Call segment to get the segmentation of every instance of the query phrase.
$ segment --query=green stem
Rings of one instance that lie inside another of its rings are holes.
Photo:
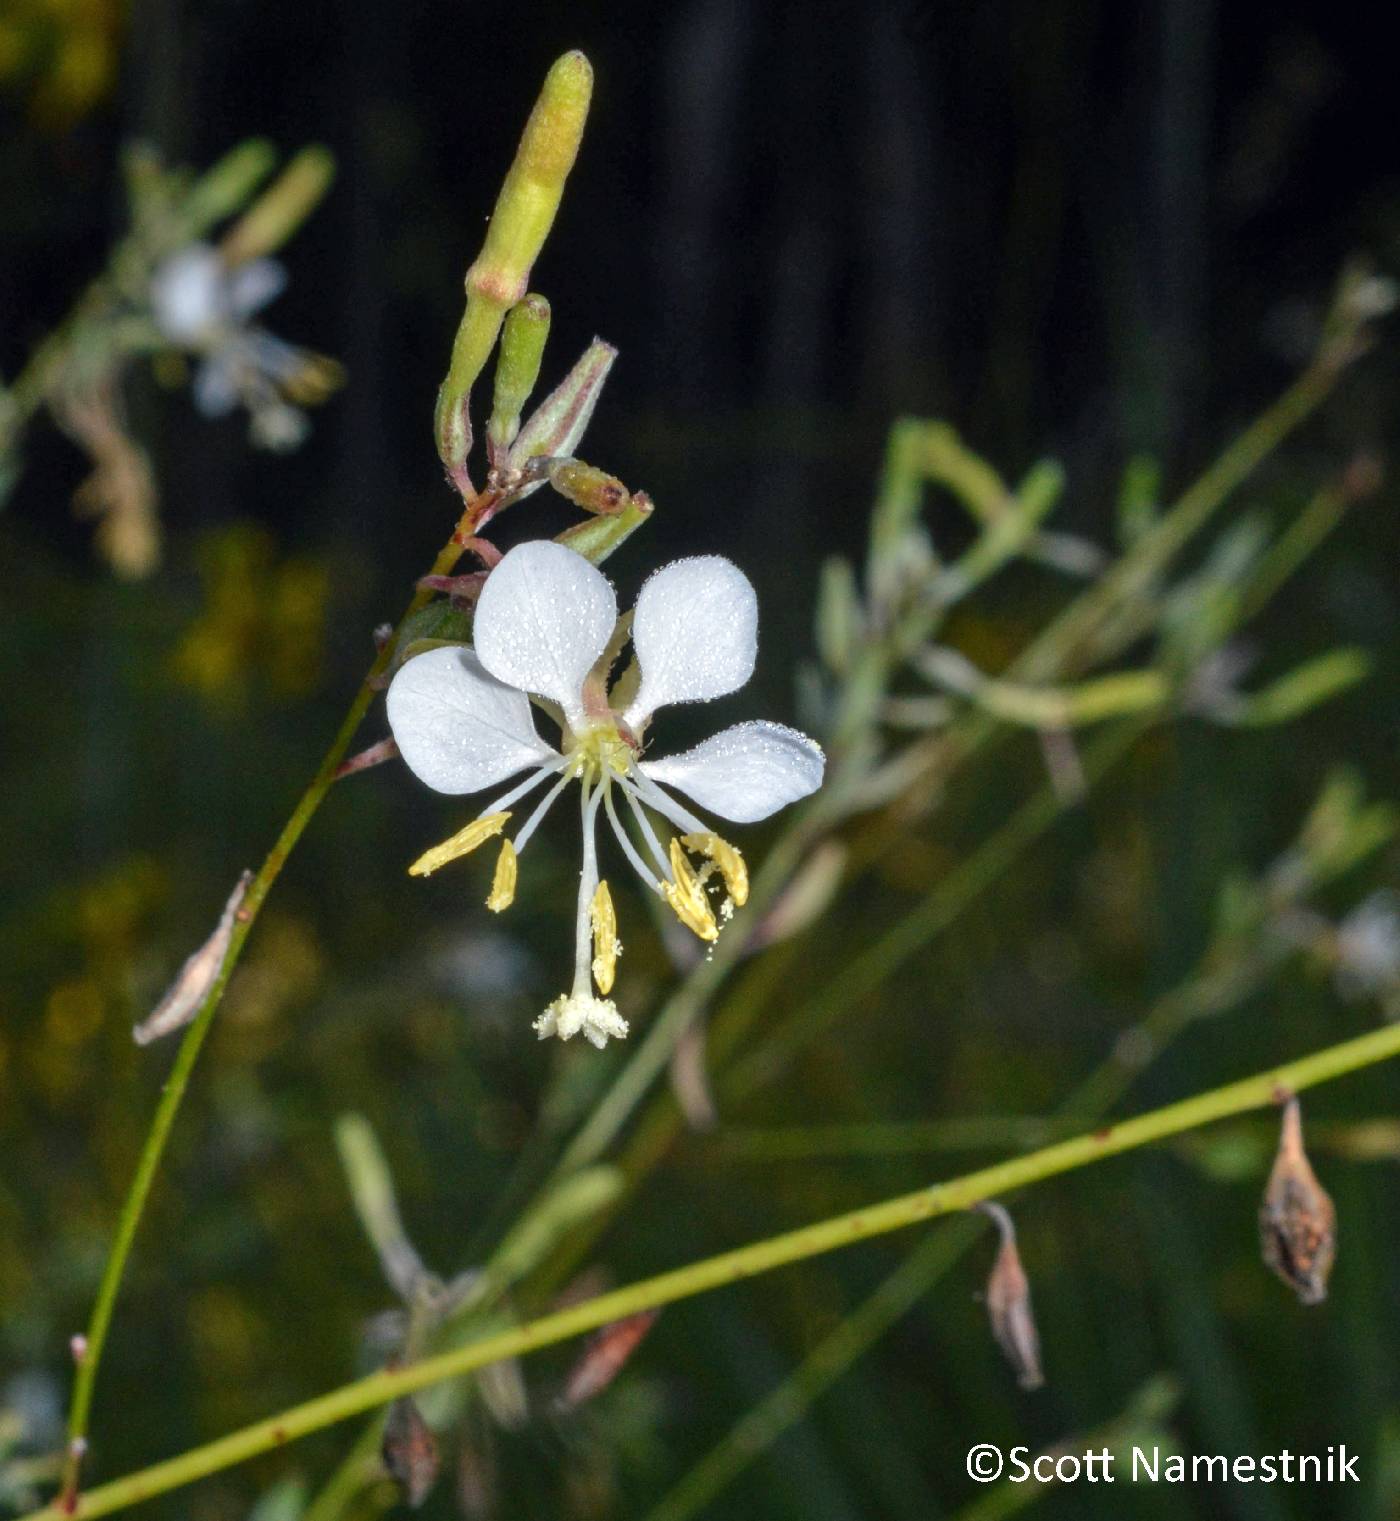
[[[76,1496],[97,1374],[129,1255],[179,1107],[206,1035],[267,894],[335,780],[337,770],[377,691],[375,683],[392,657],[396,640],[391,636],[373,662],[320,765],[248,888],[224,960],[198,1013],[187,1028],[155,1112],[123,1205],[86,1331],[86,1347],[77,1367],[68,1423],[68,1451],[61,1494],[68,1503]],[[455,532],[436,556],[431,574],[446,574],[460,557],[459,539],[469,532],[484,496],[464,512]],[[412,598],[395,631],[430,599],[431,591],[418,591]]]
[[[997,830],[903,917],[852,959],[818,992],[772,1032],[762,1046],[735,1067],[725,1084],[727,1098],[737,1101],[775,1077],[802,1050],[850,1006],[876,989],[901,965],[962,914],[965,907],[1005,875],[1023,852],[1047,832],[1067,808],[1066,800],[1045,782]],[[1155,720],[1151,715],[1122,719],[1098,738],[1083,756],[1084,775],[1094,783],[1123,756]]]
[[[756,1086],[871,986],[951,921],[1053,823],[1064,805],[1045,787],[944,884],[825,992],[814,1020],[785,1025],[777,1033],[778,1051],[766,1045],[739,1068],[725,1096]],[[1201,475],[1117,568],[1117,597],[1132,597],[1198,532],[1237,486],[1324,399],[1340,374],[1340,366],[1315,363]],[[597,1159],[612,1144],[666,1065],[680,1035],[705,1009],[734,968],[743,936],[730,934],[667,1002],[594,1111],[566,1149],[551,1177],[556,1178]],[[576,1263],[644,1176],[666,1151],[680,1125],[673,1109],[654,1107],[629,1148],[623,1171],[628,1183],[612,1209],[603,1210],[572,1237],[548,1277],[555,1283]],[[793,821],[770,852],[755,883],[749,913],[754,916],[776,896],[807,845],[838,818],[842,810],[829,804],[837,779],[833,776],[812,808]],[[833,742],[833,759],[859,747],[854,743],[873,723],[895,650],[867,644],[847,684]],[[1012,668],[1018,678],[1035,679],[1072,661],[1076,646],[1090,630],[1097,631],[1117,605],[1112,601],[1077,617],[1078,602],[1050,626]],[[916,510],[923,477],[914,446],[920,425],[911,423],[891,439],[891,455],[878,520],[907,519]],[[1004,728],[988,714],[975,712],[933,750],[937,767],[951,756],[964,763]],[[710,1055],[717,1060],[731,1050],[768,1000],[760,996],[726,1009],[711,1034]],[[1091,770],[1101,755],[1105,768],[1131,744],[1140,719],[1112,729],[1086,757]],[[901,648],[927,635],[923,609],[895,637]],[[1296,556],[1281,556],[1264,601],[1285,577]],[[1331,524],[1323,512],[1310,537],[1320,538]],[[1001,561],[979,560],[980,580]]]
[[[801,1417],[807,1408],[884,1332],[926,1296],[930,1284],[948,1271],[986,1228],[969,1220],[925,1237],[857,1308],[828,1333],[790,1376],[751,1407],[645,1516],[645,1521],[682,1521],[700,1512]]]
[[[1012,667],[1009,675],[1018,680],[1037,680],[1055,674],[1083,655],[1110,615],[1142,598],[1175,557],[1202,529],[1253,471],[1320,405],[1337,383],[1342,370],[1331,357],[1319,357],[1214,461],[1128,554],[1059,616]]]
[[[1189,1099],[1012,1160],[682,1267],[395,1371],[383,1370],[157,1465],[32,1513],[23,1521],[60,1521],[64,1516],[93,1517],[109,1514],[215,1473],[318,1430],[439,1383],[583,1334],[627,1316],[738,1282],[841,1247],[966,1209],[977,1203],[1205,1125],[1273,1104],[1284,1094],[1302,1091],[1400,1055],[1400,1024],[1394,1024]]]
[[[792,1373],[743,1415],[647,1514],[644,1521],[685,1521],[702,1510],[803,1414],[876,1341],[923,1298],[980,1234],[973,1228],[930,1236],[902,1260],[898,1267],[812,1350]],[[758,1138],[780,1143],[759,1153],[765,1160],[833,1154],[820,1148],[824,1138],[845,1142],[840,1132],[882,1132],[903,1142],[989,1145],[1027,1131],[1036,1139],[1095,1122],[1129,1083],[1119,1056],[1121,1042],[1052,1116],[922,1122],[904,1126],[823,1127],[805,1133],[811,1144],[805,1151],[795,1144],[803,1132],[756,1132]],[[1191,1022],[1244,999],[1278,969],[1283,957],[1254,956],[1245,960],[1235,975],[1197,974],[1156,1000],[1133,1033],[1146,1036],[1149,1058],[1160,1054]],[[846,1155],[857,1148],[843,1145]]]

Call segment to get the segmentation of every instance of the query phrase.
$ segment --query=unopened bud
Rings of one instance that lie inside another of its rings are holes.
[[[487,435],[493,463],[504,454],[519,433],[521,413],[536,385],[551,320],[551,307],[542,295],[530,294],[512,308],[505,318],[496,363],[493,404]]]
[[[630,494],[619,479],[598,468],[573,459],[564,459],[550,466],[547,473],[550,483],[559,494],[593,515],[616,515],[629,504]]]
[[[593,70],[584,54],[576,50],[560,57],[551,68],[523,132],[517,152],[497,200],[483,247],[467,276],[467,291],[504,310],[524,297],[528,275],[550,229],[580,145],[591,97]]]
[[[595,565],[601,564],[650,517],[655,507],[646,492],[637,491],[619,512],[588,517],[564,530],[555,540],[574,550]]]
[[[1027,1390],[1042,1387],[1044,1380],[1041,1364],[1039,1338],[1032,1308],[1029,1286],[1018,1252],[1014,1226],[1007,1211],[999,1204],[987,1202],[975,1207],[994,1221],[1000,1234],[1001,1243],[986,1285],[985,1298],[990,1322],[995,1339],[1015,1371],[1020,1387]]]
[[[309,146],[296,154],[277,178],[233,226],[222,241],[220,251],[226,265],[233,267],[276,251],[296,232],[325,194],[334,178],[335,164],[333,155],[325,147]]]
[[[440,1468],[440,1457],[437,1441],[412,1397],[403,1397],[391,1403],[386,1417],[381,1453],[385,1469],[397,1487],[404,1502],[412,1508],[420,1507],[434,1487]]]
[[[614,1380],[658,1318],[659,1310],[650,1309],[606,1325],[593,1336],[571,1372],[560,1402],[564,1408],[572,1408],[596,1396]]]
[[[227,153],[195,181],[180,205],[182,236],[189,241],[196,241],[218,223],[242,209],[276,163],[276,152],[271,142],[252,138]],[[149,152],[138,147],[129,152],[124,165],[130,185],[153,189],[159,178],[159,161]]]
[[[1260,1209],[1261,1252],[1266,1265],[1294,1290],[1303,1305],[1319,1304],[1326,1296],[1327,1283],[1336,1257],[1336,1216],[1333,1202],[1316,1178],[1303,1147],[1300,1108],[1296,1096],[1290,1096],[1284,1107],[1279,1146]]]
[[[463,471],[473,437],[468,408],[471,388],[484,368],[507,311],[525,296],[530,271],[551,227],[579,147],[591,97],[592,69],[585,55],[574,50],[557,60],[548,74],[498,198],[481,252],[466,274],[467,307],[455,339],[448,372],[438,395],[434,425],[440,456],[454,476]]]
[[[590,421],[604,382],[617,355],[617,350],[603,340],[595,339],[560,384],[535,411],[518,436],[510,452],[510,466],[520,469],[537,456],[568,457],[573,455]]]
[[[71,1357],[75,1365],[80,1365],[86,1357],[89,1343],[86,1335],[79,1333],[72,1336],[69,1344]]]

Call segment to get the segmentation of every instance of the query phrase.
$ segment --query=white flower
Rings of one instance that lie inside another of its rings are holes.
[[[154,318],[163,335],[184,348],[197,349],[217,340],[228,328],[241,326],[285,289],[287,279],[284,267],[275,260],[261,257],[231,268],[213,246],[203,243],[190,245],[166,259],[152,274],[150,293]]]
[[[643,760],[646,733],[654,712],[667,704],[711,700],[740,688],[753,672],[757,641],[757,604],[751,583],[732,563],[715,555],[678,561],[649,577],[630,616],[619,621],[613,589],[601,572],[572,549],[543,540],[511,549],[486,579],[474,616],[474,648],[442,647],[409,660],[393,679],[386,698],[390,725],[406,764],[422,781],[441,793],[468,794],[528,772],[457,835],[427,853],[409,870],[424,875],[504,831],[512,805],[545,780],[553,783],[513,837],[503,840],[488,907],[499,912],[513,900],[518,856],[568,782],[579,781],[584,856],[578,902],[574,985],[535,1022],[540,1037],[583,1035],[598,1047],[628,1031],[609,994],[620,949],[610,889],[598,869],[595,827],[601,809],[631,867],[701,939],[714,940],[720,930],[708,893],[722,888],[721,921],[748,897],[743,858],[666,789],[681,791],[711,813],[740,823],[754,823],[820,786],[825,760],[817,743],[786,726],[762,721],[737,724],[680,755]],[[539,737],[531,716],[531,697],[561,726],[559,749]],[[636,659],[611,686],[611,668],[630,637]],[[680,831],[664,849],[649,809]],[[637,823],[640,850],[622,825],[619,799]]]
[[[225,416],[242,403],[249,412],[254,443],[273,450],[284,450],[300,444],[308,428],[304,413],[287,398],[310,403],[323,399],[339,380],[338,365],[281,340],[251,322],[252,317],[284,291],[288,279],[284,267],[275,260],[260,257],[230,268],[215,248],[203,243],[191,245],[166,259],[153,273],[150,288],[151,311],[159,331],[174,345],[202,356],[192,387],[196,406],[207,417]]]
[[[1377,996],[1395,988],[1400,979],[1400,896],[1390,889],[1382,889],[1370,895],[1348,913],[1336,929],[1336,980],[1339,992],[1346,998]]]

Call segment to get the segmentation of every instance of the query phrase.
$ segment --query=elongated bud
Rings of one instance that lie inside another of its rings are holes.
[[[483,370],[507,311],[525,296],[530,271],[550,229],[581,140],[592,90],[592,68],[585,56],[576,50],[561,57],[552,67],[528,121],[490,221],[483,247],[466,276],[467,306],[453,346],[448,374],[440,390],[435,417],[435,431],[440,455],[450,471],[463,470],[473,437],[467,410],[470,390]]]
[[[414,1509],[421,1506],[432,1490],[440,1469],[440,1456],[436,1438],[424,1419],[415,1401],[408,1396],[391,1403],[386,1417],[381,1453],[385,1469],[398,1488],[405,1503]]]
[[[600,515],[614,515],[621,512],[630,501],[630,494],[619,479],[598,468],[573,459],[565,459],[553,464],[547,472],[551,484],[558,493],[591,514]]]
[[[275,165],[277,154],[271,142],[263,139],[250,139],[231,150],[196,180],[179,207],[184,239],[197,240],[215,224],[240,211]],[[128,151],[125,165],[129,181],[154,179],[158,163],[151,154],[138,147]]]
[[[595,339],[560,384],[545,400],[524,425],[510,451],[508,463],[512,469],[523,469],[531,459],[539,457],[573,457],[590,421],[604,382],[617,355],[617,349],[600,339]],[[543,483],[542,478],[520,491],[522,497]]]
[[[220,251],[226,264],[232,267],[276,251],[295,233],[326,193],[334,177],[335,163],[333,155],[323,146],[309,146],[296,154],[283,171],[234,225],[222,240]]]
[[[335,1141],[355,1210],[378,1258],[387,1281],[404,1302],[411,1305],[429,1276],[421,1258],[405,1232],[390,1168],[371,1125],[362,1114],[350,1113],[341,1115],[335,1125]]]
[[[495,371],[493,409],[488,425],[487,436],[493,464],[504,455],[519,432],[521,413],[536,384],[551,321],[551,307],[543,296],[531,293],[511,309],[504,322]]]
[[[1007,1211],[999,1204],[988,1202],[975,1207],[994,1221],[1000,1234],[1000,1246],[986,1285],[985,1296],[990,1323],[995,1338],[1016,1374],[1018,1383],[1025,1390],[1043,1386],[1039,1339],[1032,1308],[1028,1281],[1020,1260],[1013,1224]]]
[[[549,71],[499,195],[483,247],[467,276],[467,291],[504,310],[524,297],[529,273],[553,223],[567,177],[575,162],[590,103],[593,79],[591,64],[582,52],[573,51],[560,57]]]
[[[1302,1304],[1311,1305],[1323,1301],[1336,1253],[1336,1217],[1333,1202],[1316,1178],[1303,1147],[1300,1107],[1295,1095],[1284,1106],[1279,1146],[1260,1209],[1261,1250],[1266,1265],[1294,1290]]]
[[[656,1321],[660,1310],[649,1309],[604,1326],[590,1340],[571,1372],[559,1404],[565,1408],[572,1408],[596,1396],[613,1381]]]
[[[644,491],[633,492],[624,508],[618,513],[592,516],[557,535],[557,541],[573,549],[596,565],[604,561],[649,518],[654,510],[653,502]]]
[[[848,560],[833,556],[823,563],[817,602],[815,629],[818,649],[828,668],[838,675],[847,673],[854,657],[864,620],[854,571]]]

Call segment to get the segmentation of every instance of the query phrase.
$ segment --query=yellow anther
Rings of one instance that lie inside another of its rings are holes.
[[[674,881],[661,883],[662,896],[679,919],[702,940],[713,941],[718,938],[718,929],[714,916],[699,880],[685,857],[679,840],[673,838],[670,847],[670,858]]]
[[[411,876],[426,876],[459,857],[472,852],[487,840],[500,834],[511,815],[506,811],[479,818],[447,840],[425,852],[408,869]]]
[[[499,913],[510,907],[514,898],[517,879],[517,854],[510,839],[503,839],[495,870],[491,891],[486,901],[487,909]]]
[[[606,880],[600,880],[590,908],[591,915],[594,957],[592,963],[592,973],[599,992],[606,996],[612,989],[615,978],[616,962],[622,948],[617,936],[616,913]]]
[[[736,907],[741,907],[746,903],[749,891],[749,880],[746,864],[739,850],[713,832],[687,834],[681,837],[681,843],[688,849],[713,861],[722,875],[728,894]]]

